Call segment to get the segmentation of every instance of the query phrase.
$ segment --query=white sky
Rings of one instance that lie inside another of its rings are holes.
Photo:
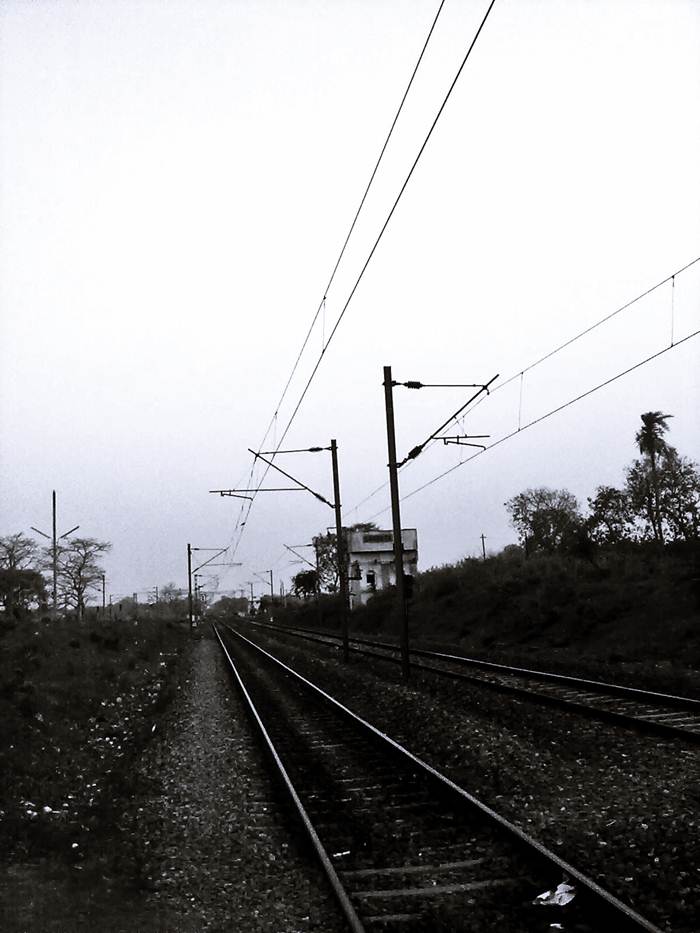
[[[208,489],[245,484],[251,460],[246,448],[259,445],[323,290],[435,12],[437,1],[145,2],[4,2],[0,6],[0,321],[1,534],[50,527],[51,489],[58,490],[60,532],[80,522],[80,533],[112,541],[107,589],[117,596],[173,580],[185,586],[185,546],[223,546],[235,539],[239,502],[208,495]],[[700,3],[681,0],[499,0],[286,438],[285,448],[339,442],[345,521],[371,518],[388,528],[388,489],[350,511],[388,477],[381,366],[392,364],[395,379],[461,383],[507,377],[700,255]],[[418,527],[421,568],[479,553],[482,530],[492,550],[514,540],[502,502],[531,484],[568,487],[583,503],[599,483],[621,484],[641,411],[673,412],[671,440],[683,454],[700,459],[698,338],[478,458],[402,504],[404,525]],[[278,419],[278,438],[402,183],[487,6],[485,0],[447,0],[375,186]],[[523,424],[670,343],[671,287],[667,285],[524,378]],[[272,567],[287,580],[300,567],[288,566],[283,545],[304,543],[333,520],[331,511],[304,493],[258,496],[236,552],[241,568],[217,568],[225,591]],[[467,390],[395,390],[399,456],[430,434],[464,399]],[[481,405],[467,422],[470,432],[500,437],[518,425],[518,381]],[[674,339],[700,328],[700,264],[675,279]],[[403,495],[459,461],[460,448],[435,445],[400,475]],[[280,458],[279,464],[332,499],[328,454]]]

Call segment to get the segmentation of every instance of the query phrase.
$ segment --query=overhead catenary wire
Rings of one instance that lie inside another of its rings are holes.
[[[491,0],[482,20],[468,48],[418,152],[371,249],[362,267],[334,325],[324,348],[318,358],[284,430],[280,443],[282,443],[292,425],[325,355],[338,329],[392,218],[437,125],[488,18],[496,0]]]
[[[319,356],[278,442],[277,447],[281,447],[292,425],[329,346],[330,345],[380,242],[429,141],[461,74],[481,33],[496,0],[490,0],[488,7],[432,123],[425,138],[367,258]],[[262,448],[269,433],[270,427],[277,415],[310,336],[311,332],[326,299],[330,283],[324,291],[324,295],[300,350],[291,373],[267,430],[258,448]],[[406,90],[368,186],[368,191],[373,179],[416,73],[444,4],[441,2]],[[238,524],[239,532],[238,540],[234,548],[234,555],[241,539],[242,530],[252,509],[254,499],[247,506],[246,519]],[[347,244],[348,236],[341,251],[341,255],[328,282],[332,282]],[[263,473],[260,486],[267,474],[269,466]],[[351,234],[357,220],[357,214],[351,226]],[[358,213],[367,196],[365,191]]]
[[[672,299],[675,292],[675,279],[683,273],[700,262],[700,255],[664,278],[596,321],[573,336],[565,340],[532,362],[520,369],[511,376],[493,387],[490,391],[491,396],[520,378],[520,393],[518,411],[518,430],[525,430],[521,427],[522,409],[522,386],[524,375],[534,369],[623,312],[631,308],[657,290],[670,282],[673,288]],[[348,511],[357,512],[364,504],[372,499],[389,485],[386,481],[376,487]],[[480,396],[464,414],[468,414],[481,404],[488,396]],[[404,469],[414,461],[408,461],[399,468]],[[464,460],[459,463],[468,462]]]
[[[678,348],[692,339],[700,335],[700,329],[689,334],[674,344],[665,346],[660,350],[560,405],[541,415],[519,428],[508,433],[481,450],[456,464],[401,497],[402,502],[411,498],[471,461],[549,418],[571,406],[667,353]],[[386,507],[368,518],[371,520],[389,511],[391,507]]]
[[[324,319],[324,333],[322,337],[322,353],[325,352],[326,345],[325,336],[325,310],[328,293],[331,287],[369,193],[417,73],[443,8],[445,0],[441,0],[420,53],[416,62],[373,169],[328,280],[323,292],[323,296],[313,317],[291,370],[262,441],[258,447],[262,447],[277,417],[310,338],[319,316],[323,311]]]

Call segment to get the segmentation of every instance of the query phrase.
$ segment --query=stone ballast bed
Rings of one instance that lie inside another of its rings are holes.
[[[409,748],[664,929],[678,933],[695,933],[700,912],[700,866],[697,811],[700,800],[700,770],[697,750],[674,740],[662,740],[514,699],[507,699],[469,686],[418,674],[408,687],[401,683],[397,666],[354,658],[344,667],[333,650],[243,624],[244,633],[276,653],[350,707]]]

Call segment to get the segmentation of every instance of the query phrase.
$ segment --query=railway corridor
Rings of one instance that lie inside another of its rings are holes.
[[[351,930],[421,931],[432,930],[453,933],[499,929],[522,933],[533,933],[554,928],[574,929],[587,933],[606,929],[658,931],[658,927],[591,881],[587,858],[572,866],[430,767],[271,654],[228,627],[216,633],[262,741],[286,785],[332,886]],[[536,893],[540,889],[567,894],[575,891],[575,903],[544,907]]]
[[[597,881],[664,929],[695,933],[700,902],[700,857],[697,828],[700,771],[697,749],[677,741],[633,733],[619,726],[577,716],[573,711],[548,709],[454,682],[416,677],[409,687],[402,683],[396,666],[371,663],[356,657],[345,667],[333,650],[246,626],[245,633],[425,759],[558,854],[586,870]]]

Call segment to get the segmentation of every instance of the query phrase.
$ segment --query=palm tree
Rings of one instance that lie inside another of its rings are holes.
[[[664,539],[660,506],[659,501],[659,484],[657,466],[659,456],[668,453],[671,449],[664,439],[664,435],[669,429],[667,422],[673,416],[657,411],[641,414],[642,427],[635,436],[641,455],[648,457],[651,477],[651,488],[649,492],[649,515],[656,540],[664,545]]]

